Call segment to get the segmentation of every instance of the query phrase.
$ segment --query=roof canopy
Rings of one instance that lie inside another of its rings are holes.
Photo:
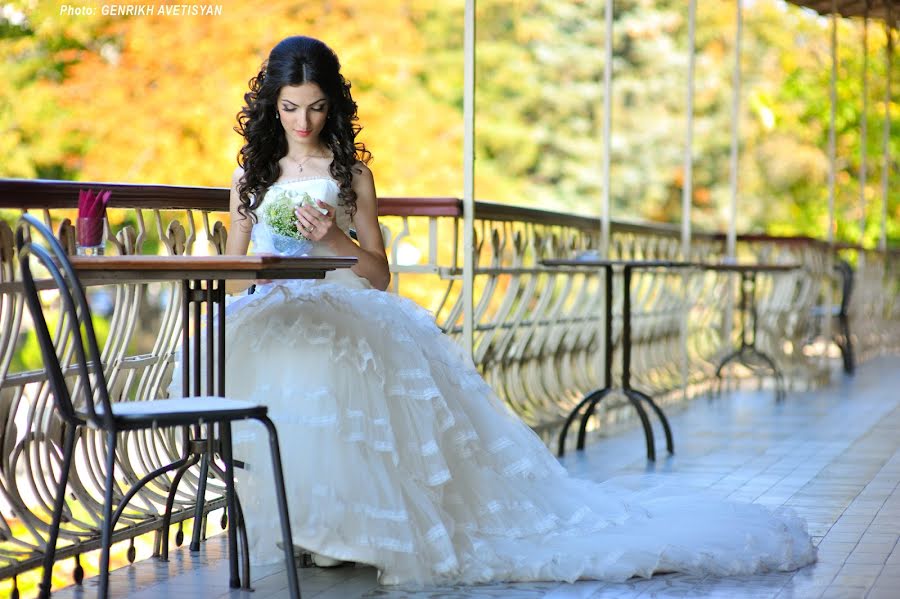
[[[866,6],[869,5],[869,16],[873,18],[888,19],[888,5],[893,5],[892,14],[894,20],[896,20],[900,11],[900,4],[894,0],[837,0],[837,12],[844,17],[859,16],[864,16],[866,12]],[[788,0],[789,2],[812,9],[821,14],[830,14],[832,10],[832,0]]]

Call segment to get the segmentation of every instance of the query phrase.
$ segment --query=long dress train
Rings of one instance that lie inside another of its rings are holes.
[[[815,549],[801,519],[787,511],[773,512],[763,506],[734,502],[671,487],[660,474],[659,484],[630,489],[627,481],[599,483],[571,478],[541,441],[493,393],[458,346],[441,332],[428,312],[405,298],[372,289],[368,282],[348,270],[331,273],[323,281],[289,281],[260,285],[254,294],[239,298],[227,307],[227,395],[266,404],[279,430],[295,544],[329,557],[375,565],[384,584],[420,584],[593,579],[616,581],[663,572],[728,575],[795,569],[815,561]],[[280,536],[264,432],[252,425],[235,427],[235,456],[249,465],[236,473],[255,563],[281,560],[276,543]],[[262,216],[252,232],[254,253],[325,254],[324,248],[277,235]],[[274,190],[302,192],[336,205],[338,188],[331,179],[315,178],[276,183],[267,193],[263,206]],[[337,209],[338,227],[348,230],[350,217]]]

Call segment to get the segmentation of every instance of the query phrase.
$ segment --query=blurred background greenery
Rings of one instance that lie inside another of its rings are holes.
[[[338,52],[360,108],[364,140],[376,156],[373,165],[380,195],[430,196],[462,194],[463,2],[416,0],[331,0],[323,3],[271,0],[264,3],[221,0],[221,15],[104,17],[99,2],[67,2],[70,7],[94,7],[94,16],[60,14],[62,2],[17,0],[0,4],[0,80],[0,176],[227,186],[241,141],[232,129],[248,83],[273,45],[287,35],[304,34],[321,38]],[[595,215],[600,211],[604,2],[584,0],[481,0],[477,3],[476,198]],[[829,21],[781,0],[746,0],[744,14],[738,230],[825,236],[827,222]],[[687,76],[687,3],[683,0],[616,0],[614,22],[612,183],[612,218],[674,223],[680,221]],[[727,223],[735,0],[698,2],[693,215],[695,227],[721,231]],[[860,242],[859,164],[862,99],[862,22],[841,19],[839,33],[837,239]],[[869,34],[868,217],[864,242],[877,241],[880,217],[886,38],[881,22],[871,22]],[[900,240],[900,203],[893,189],[889,199],[889,238]],[[900,128],[892,128],[891,157],[900,143]]]
[[[360,108],[362,138],[376,157],[372,166],[382,196],[462,196],[463,0],[330,0],[326,2],[213,0],[223,11],[217,16],[103,16],[100,1],[0,0],[0,177],[228,186],[241,140],[233,129],[248,83],[273,45],[288,35],[305,34],[322,39],[338,52]],[[604,2],[593,0],[477,0],[476,195],[478,199],[596,216],[600,213],[604,55]],[[830,21],[781,0],[744,0],[738,230],[825,237],[827,222]],[[683,0],[615,0],[611,180],[613,219],[673,223],[680,222],[687,93],[687,2]],[[860,190],[862,106],[862,22],[841,19],[839,29],[836,208],[838,240],[875,245],[880,226],[886,35],[880,21],[869,24],[868,183]],[[723,231],[727,224],[736,0],[698,1],[692,221],[697,228]],[[40,369],[40,358],[34,339],[22,339],[9,372]],[[900,200],[893,184],[888,197],[888,238],[900,243]],[[57,565],[56,584],[71,583],[71,559]],[[130,210],[110,210],[112,229],[124,226]],[[900,142],[900,128],[893,126],[890,141],[891,170]],[[861,192],[868,203],[865,233],[859,230]],[[19,579],[22,591],[33,591],[37,570]],[[63,15],[63,6],[93,9],[94,15]],[[154,324],[129,352],[153,343]],[[96,319],[101,337],[108,333],[108,317]],[[161,290],[152,307],[156,315],[167,298]],[[148,556],[149,542],[140,540],[138,558]],[[0,217],[13,223],[18,213],[0,210]],[[159,243],[151,226],[146,244]],[[120,543],[115,563],[126,563]]]

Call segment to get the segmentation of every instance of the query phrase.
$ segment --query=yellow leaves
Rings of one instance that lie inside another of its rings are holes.
[[[790,136],[782,134],[772,136],[761,143],[758,150],[758,155],[764,167],[765,174],[771,186],[777,189],[788,189],[793,186],[805,183],[820,185],[825,185],[828,169],[828,159],[823,149],[809,144],[802,143],[798,140]]]
[[[270,0],[262,15],[258,3],[224,2],[221,17],[118,17],[105,19],[58,15],[58,4],[48,2],[29,12],[43,37],[64,35],[86,44],[88,52],[74,46],[56,54],[53,58],[75,62],[64,82],[42,91],[30,85],[29,95],[44,94],[41,106],[58,105],[62,114],[52,132],[29,116],[28,127],[46,135],[86,137],[78,177],[82,179],[196,185],[226,185],[242,141],[232,130],[250,78],[255,76],[272,46],[285,37],[304,33],[320,37],[338,53],[359,105],[365,140],[379,159],[373,164],[382,193],[451,193],[449,187],[458,188],[461,147],[460,114],[421,91],[420,75],[429,68],[425,40],[409,18],[408,2],[397,0],[334,0],[325,4]],[[33,175],[27,159],[6,161],[6,174]],[[1,148],[13,148],[22,141],[12,132],[0,137]],[[58,152],[69,144],[63,138],[46,146]],[[18,109],[17,118],[28,117],[27,111]],[[8,53],[14,45],[5,44]]]
[[[754,89],[750,91],[748,100],[750,108],[754,112],[765,131],[770,131],[775,128],[776,122],[775,112],[772,107],[772,99],[758,89]]]
[[[446,106],[436,105],[422,93],[411,93],[402,98],[402,103],[375,92],[362,94],[359,100],[361,122],[365,125],[360,137],[372,151],[375,159],[371,165],[380,194],[421,196],[436,195],[462,195],[462,125],[459,116]]]

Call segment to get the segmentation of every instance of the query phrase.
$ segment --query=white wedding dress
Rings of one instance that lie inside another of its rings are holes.
[[[762,506],[733,502],[688,491],[668,490],[665,475],[649,486],[644,478],[637,490],[615,481],[602,484],[571,478],[538,437],[497,398],[458,346],[438,329],[430,313],[407,299],[376,289],[347,269],[317,281],[283,281],[258,286],[254,294],[240,297],[227,308],[227,395],[268,405],[279,432],[295,544],[318,554],[376,566],[383,584],[422,584],[593,579],[616,581],[663,572],[728,575],[795,569],[815,561],[815,551],[802,520],[788,512],[775,513]],[[235,426],[235,456],[249,465],[236,473],[254,563],[283,560],[278,544],[280,532],[265,432],[258,424]],[[274,234],[261,219],[252,232],[252,252],[325,255],[324,248]],[[338,186],[330,179],[317,178],[277,183],[270,191],[284,185],[336,205]],[[338,208],[337,224],[347,232],[351,218]]]

